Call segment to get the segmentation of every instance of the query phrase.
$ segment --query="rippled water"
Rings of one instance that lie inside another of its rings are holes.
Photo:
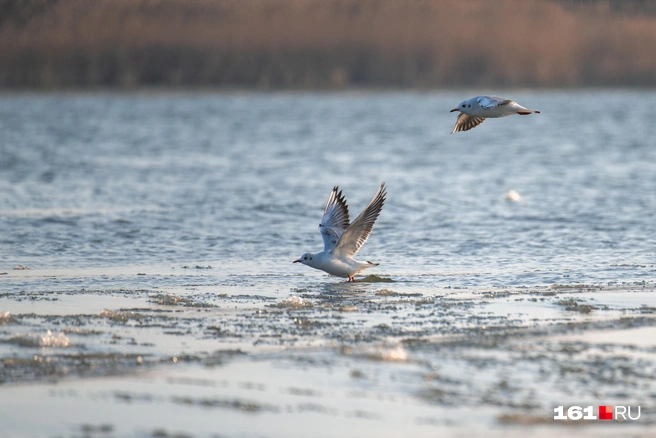
[[[543,113],[539,115],[491,120],[469,132],[450,135],[455,118],[448,110],[475,92],[391,93],[277,93],[273,94],[207,93],[3,95],[0,105],[0,271],[23,265],[33,269],[66,268],[70,269],[211,266],[214,274],[303,274],[278,280],[278,286],[321,280],[322,273],[290,262],[303,253],[323,249],[317,228],[327,196],[335,184],[344,189],[354,218],[372,197],[381,180],[388,183],[388,202],[359,258],[381,263],[374,273],[429,286],[543,285],[565,283],[653,280],[656,233],[656,125],[653,121],[656,91],[586,91],[538,92],[508,91],[503,94]],[[506,202],[504,194],[511,189],[521,193],[521,202]]]
[[[448,110],[476,92],[422,93],[201,93],[0,95],[0,436],[306,436],[309,429],[319,436],[552,436],[565,430],[552,423],[554,406],[642,405],[644,419],[617,427],[636,436],[654,436],[655,313],[656,126],[652,119],[656,92],[631,91],[508,92],[504,94],[543,114],[488,121],[470,132],[450,135],[456,117]],[[372,197],[382,180],[388,184],[388,201],[359,258],[382,263],[370,271],[394,282],[348,282],[291,262],[305,252],[323,249],[317,227],[332,186],[344,188],[354,218]],[[612,436],[618,429],[597,423],[575,428],[583,436]],[[517,203],[503,198],[510,189],[522,195]]]

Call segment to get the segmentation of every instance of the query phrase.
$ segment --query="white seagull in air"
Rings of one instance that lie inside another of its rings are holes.
[[[522,115],[526,115],[534,113],[540,113],[540,111],[528,109],[511,100],[502,98],[497,96],[477,96],[463,102],[449,112],[460,111],[460,114],[454,127],[452,133],[469,130],[484,122],[486,118],[499,118],[517,114]]]
[[[331,275],[347,278],[349,282],[355,281],[353,276],[366,269],[378,266],[378,263],[357,261],[353,257],[367,240],[382,209],[387,191],[383,182],[374,197],[360,215],[350,225],[348,207],[345,199],[338,187],[334,187],[327,203],[319,229],[324,242],[324,251],[313,254],[308,252],[292,263],[301,263],[326,272]]]

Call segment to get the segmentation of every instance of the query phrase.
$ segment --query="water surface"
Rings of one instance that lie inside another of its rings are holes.
[[[475,285],[640,280],[652,275],[654,262],[656,194],[656,127],[650,117],[656,93],[641,91],[514,92],[505,93],[528,106],[542,110],[542,115],[491,120],[469,132],[450,135],[455,116],[447,111],[469,93],[98,94],[6,95],[0,98],[0,246],[0,266],[8,270],[19,264],[33,268],[84,268],[195,264],[219,266],[225,261],[233,261],[236,275],[241,261],[266,273],[310,273],[309,268],[288,263],[304,252],[322,249],[317,227],[329,191],[335,184],[343,188],[355,217],[384,180],[390,192],[385,209],[361,257],[381,263],[380,273],[436,284]],[[521,193],[521,202],[506,202],[503,195],[511,189]]]
[[[490,120],[469,132],[450,135],[456,116],[447,111],[477,92],[387,93],[170,93],[8,94],[0,96],[0,419],[0,436],[240,436],[302,436],[318,424],[331,424],[316,434],[396,436],[401,429],[416,436],[455,435],[552,436],[551,419],[555,405],[643,405],[643,422],[621,426],[636,436],[653,435],[656,361],[654,345],[656,210],[656,126],[649,114],[656,103],[656,91],[509,91],[504,94],[543,114]],[[381,264],[368,272],[393,282],[346,282],[292,262],[304,252],[323,249],[317,227],[332,186],[344,189],[354,219],[384,180],[388,187],[388,200],[368,242],[357,257]],[[587,436],[609,436],[617,428],[591,425],[576,430]],[[517,203],[504,199],[510,189],[522,195]]]

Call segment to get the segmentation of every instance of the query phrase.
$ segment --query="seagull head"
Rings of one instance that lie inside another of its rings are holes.
[[[472,102],[471,99],[462,102],[455,108],[454,108],[449,112],[461,111],[459,112],[466,113],[467,115],[469,108],[470,110],[472,106]]]
[[[298,259],[293,261],[293,263],[301,263],[303,264],[312,266],[313,262],[313,254],[309,253],[305,253]]]

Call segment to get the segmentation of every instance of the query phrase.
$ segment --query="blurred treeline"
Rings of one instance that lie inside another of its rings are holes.
[[[646,0],[293,0],[0,0],[0,88],[123,87],[160,86],[284,88],[500,86],[656,86],[656,1]]]

